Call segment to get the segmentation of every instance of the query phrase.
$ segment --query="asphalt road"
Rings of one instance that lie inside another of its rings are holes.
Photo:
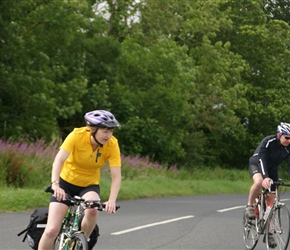
[[[242,213],[246,202],[247,196],[238,194],[236,195],[221,195],[178,197],[133,200],[131,201],[122,201],[118,203],[121,207],[117,214],[111,215],[102,212],[99,219],[100,235],[98,242],[94,249],[201,249],[226,249],[231,250],[240,249],[244,249],[242,237]],[[27,242],[22,242],[22,236],[18,237],[17,234],[27,226],[32,211],[19,213],[10,213],[0,214],[0,249],[30,249]],[[258,250],[266,249],[266,245],[262,241],[262,236],[258,244],[255,249]],[[282,198],[290,198],[290,193],[286,193]],[[290,201],[285,201],[286,205],[290,208]]]

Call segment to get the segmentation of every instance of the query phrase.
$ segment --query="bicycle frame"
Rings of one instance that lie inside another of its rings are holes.
[[[70,207],[68,211],[69,211],[69,216],[68,218],[73,221],[71,221],[72,226],[70,232],[71,233],[78,231],[79,231],[79,225],[80,217],[83,213],[84,209],[82,207],[82,201],[81,199],[80,203]]]
[[[80,200],[70,205],[66,214],[63,220],[61,228],[59,235],[60,235],[60,243],[58,249],[61,250],[65,250],[69,248],[70,247],[66,244],[66,239],[71,239],[74,235],[75,232],[81,232],[79,229],[79,224],[80,218],[83,212],[82,203],[84,200],[79,197],[76,197],[80,199]]]
[[[267,190],[263,189],[260,193],[258,197],[257,199],[256,197],[256,205],[258,208],[258,212],[259,216],[257,221],[256,219],[256,227],[257,231],[259,234],[263,234],[265,231],[267,222],[264,220],[264,216],[266,209],[266,195],[268,192]]]

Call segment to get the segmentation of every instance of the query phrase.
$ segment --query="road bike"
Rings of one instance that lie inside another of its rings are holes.
[[[81,220],[84,214],[84,210],[87,208],[94,208],[100,211],[104,211],[105,207],[105,204],[101,203],[100,200],[86,200],[78,196],[71,197],[66,193],[66,199],[70,201],[70,205],[66,214],[62,222],[62,225],[59,233],[54,243],[53,248],[55,250],[89,250],[88,240],[83,233],[80,228]],[[51,188],[50,186],[44,190],[51,193],[55,192]],[[119,206],[116,206],[116,210],[119,209]]]
[[[260,235],[264,234],[264,241],[266,244],[268,250],[272,248],[282,250],[286,250],[288,246],[290,234],[290,229],[289,212],[284,202],[283,204],[280,199],[282,194],[281,187],[290,187],[290,184],[285,183],[280,180],[272,183],[276,185],[276,191],[271,192],[267,189],[262,189],[258,197],[255,201],[254,208],[255,218],[247,218],[245,210],[243,216],[243,236],[244,244],[247,250],[251,250],[255,248],[258,242]],[[275,200],[267,216],[265,216],[266,208],[266,197],[267,193],[271,193],[275,194]],[[271,234],[275,240],[277,246],[269,245],[269,234]]]

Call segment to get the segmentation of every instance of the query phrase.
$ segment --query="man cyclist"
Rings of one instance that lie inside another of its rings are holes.
[[[255,200],[258,196],[261,188],[270,189],[275,190],[276,187],[270,183],[278,180],[278,167],[283,161],[287,161],[289,171],[290,169],[290,124],[281,122],[277,127],[277,134],[268,136],[263,139],[256,149],[253,155],[249,159],[249,171],[253,179],[253,183],[250,189],[248,198],[248,202],[246,208],[246,216],[249,218],[255,218],[253,205]],[[266,198],[266,204],[273,204],[275,197],[274,195],[268,194]],[[269,238],[269,243],[270,247],[277,247],[274,239],[270,233]]]
[[[51,178],[51,182],[54,193],[51,197],[50,201],[47,224],[39,244],[39,250],[43,250],[52,249],[54,241],[60,230],[61,224],[69,205],[69,201],[65,200],[65,192],[71,196],[77,195],[86,199],[100,199],[100,190],[99,186],[100,178],[100,168],[108,162],[111,174],[111,186],[109,198],[107,202],[105,202],[106,206],[105,210],[111,214],[115,212],[116,202],[121,183],[121,158],[120,151],[117,139],[113,135],[113,130],[120,125],[112,113],[104,110],[95,110],[85,114],[86,127],[76,128],[68,135],[62,144],[53,162]],[[81,228],[88,240],[96,224],[98,213],[96,209],[86,209],[84,217],[82,221]]]

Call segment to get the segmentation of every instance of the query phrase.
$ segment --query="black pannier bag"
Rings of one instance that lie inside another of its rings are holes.
[[[24,237],[22,241],[24,242],[27,237],[28,244],[32,249],[37,250],[40,239],[44,231],[47,222],[48,212],[48,208],[38,208],[31,214],[29,223],[26,229],[17,234],[19,236],[25,233]],[[97,224],[96,225],[93,231],[90,236],[90,241],[89,239],[88,245],[90,250],[94,247],[97,242],[99,235],[99,228]],[[80,218],[80,222],[79,227],[81,223],[83,216]]]
[[[16,235],[20,236],[24,233],[25,233],[24,237],[22,241],[24,242],[27,237],[28,244],[31,248],[37,250],[40,239],[44,231],[47,221],[48,213],[48,209],[47,207],[45,208],[39,208],[37,209],[31,214],[29,223],[26,229]]]

